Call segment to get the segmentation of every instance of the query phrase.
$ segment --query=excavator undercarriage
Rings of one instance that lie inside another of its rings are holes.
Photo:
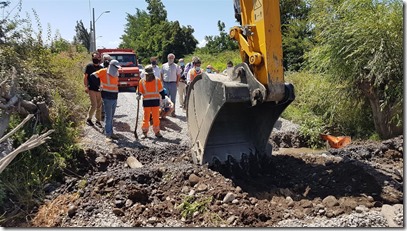
[[[233,72],[227,75],[202,73],[196,77],[188,87],[186,106],[188,127],[192,146],[192,156],[195,163],[212,165],[216,163],[221,163],[251,159],[252,155],[263,157],[270,156],[272,150],[269,140],[273,127],[283,111],[295,98],[293,85],[284,82],[282,63],[282,49],[279,13],[279,0],[241,0],[235,2],[235,14],[241,26],[232,28],[230,32],[230,38],[238,41],[242,63],[234,67]]]

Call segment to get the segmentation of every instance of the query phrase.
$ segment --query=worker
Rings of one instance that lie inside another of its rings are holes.
[[[168,62],[163,64],[161,70],[161,79],[163,82],[165,88],[167,89],[169,97],[174,104],[175,107],[176,103],[177,87],[179,84],[180,76],[181,72],[181,68],[174,62],[175,58],[175,54],[171,53],[167,55]],[[171,115],[172,117],[176,117],[175,110]]]
[[[195,59],[193,61],[193,66],[189,71],[187,75],[187,84],[189,85],[194,79],[197,75],[202,74],[201,63],[201,61],[199,57],[195,57]]]
[[[168,96],[165,87],[164,90],[165,98],[161,100],[160,111],[160,118],[162,119],[166,119],[166,116],[170,115],[174,110],[175,110],[174,105],[170,98]]]
[[[153,67],[154,74],[156,78],[160,78],[161,68],[159,67],[157,59],[158,59],[155,55],[154,57],[150,57],[150,63]],[[145,78],[145,69],[141,72],[140,76],[141,78]]]
[[[145,67],[145,74],[146,74],[145,78],[141,79],[139,83],[139,93],[137,96],[137,100],[139,100],[141,94],[143,97],[143,103],[144,113],[142,129],[143,136],[141,137],[144,139],[148,137],[147,135],[149,130],[150,123],[150,116],[152,116],[153,124],[153,131],[158,139],[163,137],[160,132],[160,121],[159,117],[160,111],[159,113],[160,107],[160,99],[164,99],[165,97],[163,85],[160,79],[155,77],[152,64]]]
[[[119,80],[119,68],[121,68],[117,60],[111,60],[108,67],[101,69],[98,71],[93,73],[94,76],[100,79],[100,85],[101,97],[102,97],[105,114],[105,127],[104,132],[106,136],[106,141],[110,142],[113,139],[119,139],[113,132],[113,119],[115,112],[117,104],[118,95],[119,89],[118,90]]]
[[[228,61],[227,64],[227,66],[226,69],[221,73],[228,76],[232,76],[233,68],[233,63],[232,61]]]
[[[92,54],[92,63],[89,63],[85,68],[84,75],[84,79],[85,91],[89,96],[90,101],[91,105],[88,111],[87,119],[86,120],[86,124],[90,126],[94,126],[92,119],[94,115],[96,118],[96,126],[102,127],[101,123],[102,117],[102,101],[101,94],[99,90],[100,80],[91,75],[92,73],[101,69],[103,67],[100,65],[101,59],[99,53],[96,52]]]
[[[110,62],[112,59],[110,55],[108,54],[104,54],[102,58],[102,67],[108,68],[106,67],[108,67]]]
[[[191,60],[191,62],[189,62],[189,63],[185,65],[184,71],[185,75],[186,76],[191,68],[193,67],[193,62],[195,58],[196,60],[196,58],[194,55]]]
[[[207,65],[206,70],[207,73],[217,73],[220,72],[211,65]]]
[[[186,79],[185,66],[184,59],[180,58],[182,59],[179,59],[179,62],[178,62],[181,69],[181,75],[179,83],[177,88],[178,92],[179,100],[180,104],[180,108],[183,108],[185,105],[184,106],[186,94]]]

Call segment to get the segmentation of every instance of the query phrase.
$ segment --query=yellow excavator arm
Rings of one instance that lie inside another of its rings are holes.
[[[230,37],[238,42],[240,49],[240,54],[242,61],[248,63],[253,74],[260,83],[268,87],[267,92],[266,101],[281,101],[284,97],[284,84],[282,38],[281,30],[279,0],[235,0],[235,12],[241,15],[237,15],[237,19],[241,24],[241,26],[235,26],[230,31]]]
[[[236,40],[239,45],[242,62],[234,67],[233,72],[229,77],[218,74],[210,74],[204,73],[196,77],[188,87],[186,104],[187,114],[188,130],[191,140],[191,149],[194,162],[200,164],[221,164],[231,161],[241,161],[245,159],[263,159],[257,157],[267,157],[271,155],[271,146],[268,141],[275,123],[283,111],[295,98],[293,84],[284,83],[282,41],[280,19],[279,0],[235,0],[234,4],[235,16],[240,25],[232,28],[230,32],[230,37]]]

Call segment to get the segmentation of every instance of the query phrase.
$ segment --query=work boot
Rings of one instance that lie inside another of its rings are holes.
[[[111,139],[118,140],[119,138],[116,134],[112,134],[111,137]]]
[[[147,138],[147,132],[143,132],[143,134],[141,138],[143,139]]]
[[[110,137],[106,137],[105,141],[106,139],[106,142],[112,142],[112,138]]]
[[[87,125],[90,126],[94,126],[93,121],[92,123],[91,119],[87,119],[86,122]]]
[[[95,125],[100,128],[102,128],[102,123],[101,125],[100,121],[96,121]]]
[[[158,138],[163,138],[163,136],[159,133],[161,132],[158,132],[154,135]]]

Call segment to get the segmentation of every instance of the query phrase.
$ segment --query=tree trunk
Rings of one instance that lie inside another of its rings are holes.
[[[360,85],[362,91],[370,104],[372,111],[373,118],[375,129],[381,139],[387,139],[395,137],[403,134],[403,126],[397,126],[396,122],[391,120],[395,113],[396,113],[396,109],[392,107],[392,104],[388,104],[382,109],[380,105],[380,99],[378,91],[369,83],[365,82]]]

